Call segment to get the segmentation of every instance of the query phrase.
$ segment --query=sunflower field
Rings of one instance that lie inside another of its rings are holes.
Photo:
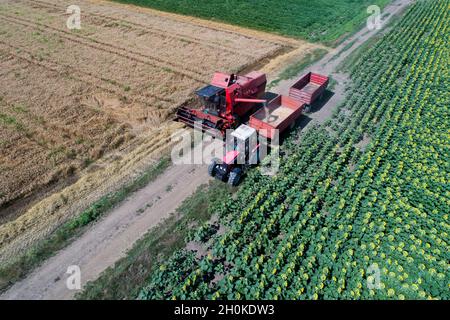
[[[200,258],[190,251],[184,250],[178,252],[156,270],[140,292],[139,299],[450,299],[449,245],[450,181],[450,90],[449,0],[416,2],[394,26],[350,68],[352,84],[347,93],[347,99],[338,109],[331,120],[303,132],[294,132],[281,147],[280,173],[274,177],[262,176],[257,169],[249,173],[236,197],[228,197],[217,210],[222,231],[203,238],[207,253]]]

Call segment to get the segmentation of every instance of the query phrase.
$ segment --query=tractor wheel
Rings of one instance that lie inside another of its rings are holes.
[[[242,171],[240,168],[237,168],[233,169],[229,176],[228,183],[230,186],[234,187],[238,186],[242,176]]]
[[[211,162],[208,167],[208,174],[212,177],[216,176],[215,175],[215,168],[217,164],[217,161],[219,161],[215,158],[211,160]]]

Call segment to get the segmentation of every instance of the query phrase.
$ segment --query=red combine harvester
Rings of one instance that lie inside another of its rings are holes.
[[[197,123],[201,123],[203,130],[216,136],[220,135],[224,136],[227,129],[234,129],[244,122],[249,115],[255,111],[258,105],[267,102],[263,99],[265,96],[265,89],[267,81],[265,74],[253,72],[245,76],[231,75],[220,73],[216,73],[212,79],[211,84],[196,92],[203,105],[202,109],[191,109],[184,107],[179,108],[177,114],[177,119],[192,127]]]
[[[227,152],[222,160],[213,159],[207,170],[210,175],[233,186],[238,185],[247,168],[261,161],[259,136],[271,141],[275,137],[276,129],[280,134],[287,129],[294,127],[296,121],[303,112],[310,112],[310,106],[324,93],[329,81],[328,77],[309,72],[301,78],[290,88],[289,97],[265,92],[267,80],[265,74],[257,72],[252,72],[244,76],[215,73],[211,84],[196,92],[202,103],[202,108],[196,109],[181,107],[177,112],[177,120],[215,136],[224,138],[227,130],[234,130],[227,139],[226,148]]]

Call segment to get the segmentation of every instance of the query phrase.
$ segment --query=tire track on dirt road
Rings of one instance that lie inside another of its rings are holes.
[[[69,264],[79,264],[84,273],[83,284],[87,280],[94,280],[100,275],[101,271],[114,264],[114,262],[123,257],[125,253],[142,234],[162,221],[168,215],[168,211],[174,211],[188,195],[194,192],[196,188],[208,180],[206,166],[175,166],[168,169],[163,175],[140,191],[131,196],[127,201],[115,209],[93,226],[83,235],[67,247],[45,262],[25,279],[17,283],[1,296],[0,299],[72,299],[75,292],[67,290],[64,283],[65,273]],[[340,61],[353,52],[378,32],[369,32],[361,30],[310,68],[315,71],[327,72],[332,75],[336,75],[336,67]],[[346,79],[344,75],[335,88],[341,92],[333,97],[320,111],[310,115],[314,120],[306,127],[315,122],[323,122],[332,111],[345,97],[345,92],[343,82]],[[401,13],[413,0],[396,0],[385,8],[384,12],[389,13],[384,22]],[[135,209],[148,203],[149,199],[162,192],[166,197],[162,198],[157,207],[153,206],[139,218],[135,218]],[[282,81],[276,88],[277,92],[284,93],[292,84],[292,80]],[[177,183],[171,193],[174,197],[168,196],[162,191],[174,178]],[[355,41],[354,45],[334,60],[329,59],[342,50],[350,41]],[[123,226],[120,232],[114,231],[116,226]]]

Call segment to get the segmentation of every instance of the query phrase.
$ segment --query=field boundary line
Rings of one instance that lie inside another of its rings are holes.
[[[104,21],[108,20],[112,20],[125,23],[134,26],[134,30],[143,30],[156,35],[160,36],[164,36],[166,38],[170,38],[188,41],[204,46],[229,52],[230,53],[235,54],[236,50],[242,50],[242,47],[234,47],[225,45],[221,45],[215,42],[209,43],[204,40],[203,39],[177,33],[168,33],[162,29],[158,29],[153,26],[147,26],[143,24],[120,18],[111,16],[103,15],[99,13],[89,12],[84,12],[82,17],[94,17],[100,19]],[[30,0],[19,0],[17,1],[32,3],[38,6],[40,5],[40,8],[50,8],[50,6],[56,8],[61,9],[61,13],[65,11],[60,7],[55,4],[44,2],[46,1]],[[239,55],[245,56],[252,59],[258,58],[249,53],[244,53],[241,51]],[[260,40],[255,38],[256,41],[265,42]],[[277,44],[275,45],[279,46],[282,44]],[[206,28],[204,27],[199,25],[199,27]],[[62,13],[61,16],[65,14]]]

